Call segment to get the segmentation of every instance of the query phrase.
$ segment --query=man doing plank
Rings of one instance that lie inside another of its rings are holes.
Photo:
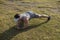
[[[17,27],[17,29],[22,29],[27,28],[29,24],[29,20],[33,18],[48,18],[47,21],[51,20],[50,19],[50,16],[43,14],[45,15],[38,14],[31,11],[28,11],[22,14],[16,14],[14,15],[14,19],[16,23]]]

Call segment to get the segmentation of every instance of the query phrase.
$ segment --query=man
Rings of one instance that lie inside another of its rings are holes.
[[[48,18],[47,22],[49,19],[50,21],[50,16],[46,15],[43,15],[37,14],[31,11],[28,11],[22,14],[16,14],[14,17],[14,19],[17,24],[17,29],[22,29],[27,28],[29,24],[29,20],[33,18],[40,18],[45,17],[43,18]],[[24,23],[24,27],[20,26],[23,25],[20,23],[23,22]],[[21,24],[21,25],[20,25],[20,24]]]

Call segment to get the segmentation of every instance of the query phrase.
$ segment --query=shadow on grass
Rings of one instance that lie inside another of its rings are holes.
[[[30,26],[26,29],[22,30],[18,30],[14,28],[16,27],[14,26],[11,28],[0,34],[0,40],[9,40],[15,36],[20,33],[25,32],[29,30],[37,27],[43,24],[48,22],[49,21],[44,21],[46,22],[43,22],[39,24]]]

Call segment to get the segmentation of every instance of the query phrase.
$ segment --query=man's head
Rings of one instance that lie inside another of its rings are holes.
[[[15,14],[14,18],[16,19],[20,17],[20,15],[19,14]]]
[[[14,21],[17,22],[19,20],[20,16],[19,14],[15,14],[14,17]]]

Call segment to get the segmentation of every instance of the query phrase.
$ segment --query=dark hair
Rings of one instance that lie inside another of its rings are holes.
[[[15,14],[14,18],[19,18],[20,17],[19,14]]]

